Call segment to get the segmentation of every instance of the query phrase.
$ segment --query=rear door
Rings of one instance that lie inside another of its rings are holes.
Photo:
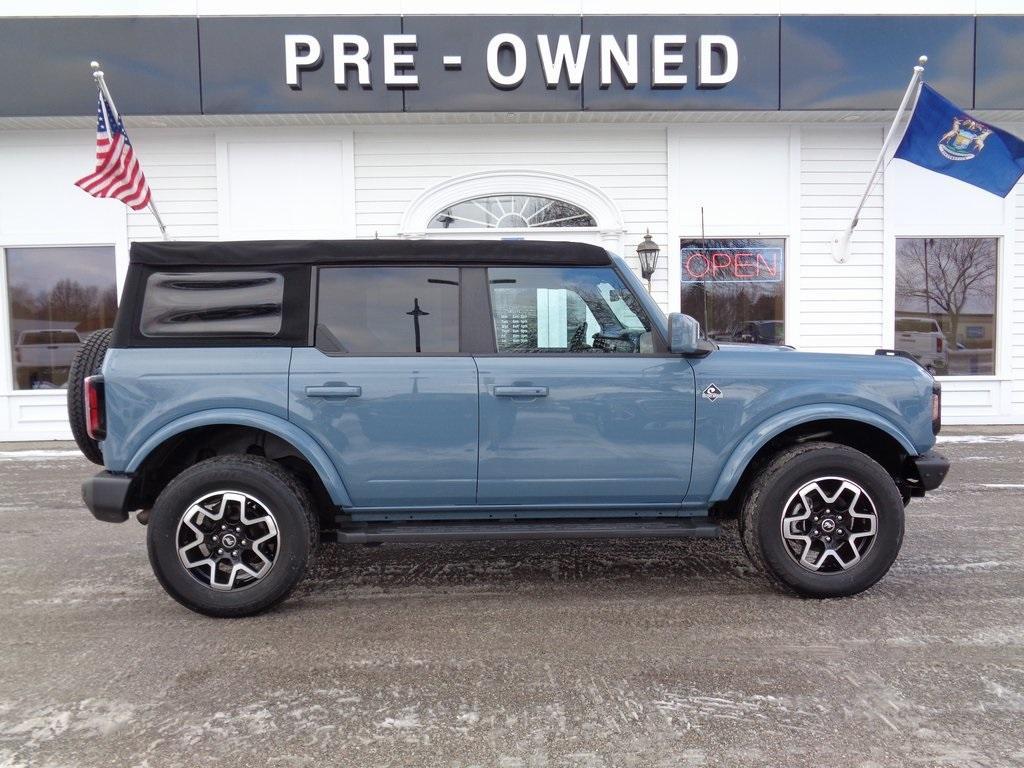
[[[318,277],[315,347],[293,349],[290,378],[290,419],[316,438],[331,454],[356,507],[410,507],[474,504],[476,495],[478,423],[477,375],[474,359],[460,350],[460,269],[456,267],[365,266],[320,268]]]
[[[607,507],[680,505],[688,487],[693,449],[695,393],[693,369],[684,357],[666,354],[642,306],[612,267],[526,266],[488,269],[488,288],[497,354],[477,356],[480,381],[480,460],[478,501],[482,504]]]

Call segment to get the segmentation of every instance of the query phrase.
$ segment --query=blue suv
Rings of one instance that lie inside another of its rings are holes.
[[[190,609],[215,616],[251,615],[282,601],[302,577],[321,541],[364,543],[513,538],[716,536],[723,520],[737,516],[743,544],[752,562],[780,587],[814,598],[849,595],[868,588],[887,572],[902,545],[905,503],[942,483],[949,463],[931,451],[939,428],[940,391],[932,376],[912,360],[894,354],[834,355],[802,353],[787,347],[715,343],[687,315],[664,316],[623,260],[594,245],[529,241],[402,241],[136,242],[115,327],[87,339],[71,367],[68,398],[72,428],[85,455],[106,468],[83,484],[84,502],[100,520],[119,522],[138,509],[154,571],[169,595]]]

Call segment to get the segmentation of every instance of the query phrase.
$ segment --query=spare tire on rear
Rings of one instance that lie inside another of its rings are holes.
[[[89,436],[87,430],[84,396],[84,380],[88,377],[100,373],[113,330],[105,329],[94,332],[88,337],[76,354],[70,367],[67,384],[67,407],[70,425],[75,442],[87,459],[98,465],[103,465],[103,456],[98,443]]]

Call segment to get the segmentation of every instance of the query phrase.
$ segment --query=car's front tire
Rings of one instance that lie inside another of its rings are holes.
[[[804,596],[821,598],[848,596],[868,589],[887,573],[899,553],[904,533],[904,503],[895,482],[885,469],[864,453],[840,444],[813,442],[786,449],[770,460],[748,489],[740,515],[740,528],[743,544],[753,564],[781,588]]]
[[[283,601],[303,576],[314,554],[319,538],[319,525],[308,491],[296,477],[272,461],[255,456],[237,455],[207,459],[183,471],[162,491],[152,509],[147,532],[148,553],[153,570],[164,589],[181,604],[194,611],[216,617],[237,617],[257,614]]]

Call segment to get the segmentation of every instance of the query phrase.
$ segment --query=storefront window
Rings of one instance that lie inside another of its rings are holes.
[[[71,361],[84,340],[94,331],[112,326],[116,309],[115,257],[113,247],[43,247],[39,248],[8,248],[5,253],[12,354],[15,390],[65,388]]]
[[[785,241],[781,239],[717,239],[681,241],[681,311],[696,318],[711,339],[723,342],[773,344],[785,344],[784,319],[785,279]]]
[[[939,375],[991,375],[995,373],[996,292],[998,243],[996,238],[898,238],[896,242],[895,348],[909,353]]]

